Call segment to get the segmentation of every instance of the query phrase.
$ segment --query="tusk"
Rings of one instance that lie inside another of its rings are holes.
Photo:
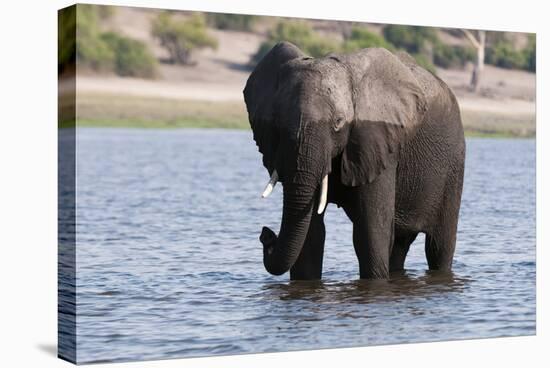
[[[328,175],[326,175],[322,180],[320,197],[319,198],[319,206],[317,212],[318,214],[322,214],[325,209],[327,203],[328,183]]]
[[[271,193],[278,180],[278,174],[276,170],[274,170],[269,181],[264,190],[262,194],[262,198],[264,198],[268,197]]]

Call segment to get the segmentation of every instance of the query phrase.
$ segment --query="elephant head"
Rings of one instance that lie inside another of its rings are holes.
[[[260,239],[264,246],[264,264],[269,273],[281,275],[292,267],[299,255],[305,240],[314,211],[322,213],[326,205],[328,186],[328,175],[339,169],[342,183],[347,186],[357,186],[372,182],[388,165],[405,140],[417,130],[425,109],[425,98],[420,86],[408,67],[386,49],[366,49],[347,55],[332,54],[320,59],[309,58],[295,46],[286,41],[274,46],[252,72],[243,91],[254,138],[263,156],[263,163],[271,177],[263,195],[267,196],[278,180],[283,184],[283,212],[279,236],[264,226]],[[332,167],[332,162],[338,162],[341,167]],[[340,160],[334,161],[340,155]]]

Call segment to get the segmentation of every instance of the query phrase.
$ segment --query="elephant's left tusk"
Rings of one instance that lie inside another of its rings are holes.
[[[325,209],[327,203],[328,183],[328,175],[326,175],[322,180],[320,197],[319,198],[319,204],[317,212],[318,214],[322,214]]]
[[[278,180],[278,174],[276,170],[273,170],[273,172],[269,181],[265,188],[263,193],[262,194],[262,198],[264,198],[268,197],[271,193]]]

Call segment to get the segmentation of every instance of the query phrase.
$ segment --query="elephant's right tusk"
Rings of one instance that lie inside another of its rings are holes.
[[[268,197],[271,193],[278,180],[278,174],[276,170],[273,170],[273,172],[269,181],[264,190],[262,194],[262,198],[264,198]]]
[[[328,183],[328,175],[326,175],[322,180],[320,197],[319,198],[319,204],[317,212],[318,214],[322,214],[325,209],[327,203]]]

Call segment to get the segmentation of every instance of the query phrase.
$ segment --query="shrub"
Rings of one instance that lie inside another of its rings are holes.
[[[343,49],[348,52],[353,51],[359,50],[364,48],[375,47],[382,47],[387,49],[391,51],[395,48],[382,37],[376,34],[363,27],[356,26],[352,28],[350,36],[344,41]]]
[[[486,63],[494,65],[499,67],[511,69],[521,69],[525,67],[526,63],[525,54],[520,51],[516,50],[511,43],[506,41],[503,41],[498,43],[492,47],[486,50]]]
[[[314,34],[313,30],[309,24],[305,21],[295,20],[289,21],[281,21],[276,25],[275,29],[270,32],[270,38],[275,39],[279,41],[284,40],[298,44],[304,47],[314,38]]]
[[[535,34],[529,34],[528,37],[528,42],[527,47],[523,50],[525,62],[524,68],[529,71],[536,72],[536,41]]]
[[[186,20],[174,20],[169,13],[163,12],[153,21],[152,28],[152,32],[153,36],[159,39],[162,46],[168,50],[171,58],[171,62],[186,65],[191,64],[191,55],[194,50],[204,48],[217,48],[217,40],[207,32],[205,17],[200,14],[194,14]]]
[[[386,25],[383,29],[383,34],[386,41],[392,44],[395,48],[404,50],[411,54],[418,64],[433,73],[436,71],[433,62],[436,46],[440,44],[435,28],[416,26],[394,25]]]
[[[95,5],[81,4],[77,5],[77,18],[78,18],[76,31],[77,37],[76,52],[77,64],[99,71],[106,71],[112,69],[114,61],[114,52],[101,38],[101,31],[99,25],[99,7]]]
[[[424,68],[434,74],[436,73],[436,71],[435,67],[429,58],[425,55],[420,53],[415,53],[417,54],[411,54],[411,55],[415,60],[418,65]]]
[[[393,25],[388,25],[383,28],[383,37],[397,48],[402,48],[412,54],[423,52],[427,42],[434,44],[437,40],[437,34],[434,28],[417,26]]]
[[[153,77],[155,73],[156,60],[144,43],[112,32],[102,32],[100,26],[100,19],[111,17],[114,11],[113,7],[84,4],[85,5],[77,5],[77,15],[78,19],[76,27],[77,34],[76,57],[79,65],[98,71],[113,71],[117,74],[122,76]]]
[[[211,13],[210,13],[206,13],[207,23],[218,29],[227,30],[250,31],[252,30],[257,17],[252,15],[238,14]]]
[[[464,47],[456,45],[447,45],[437,41],[433,48],[433,63],[438,66],[445,68],[464,66],[469,60],[473,62],[476,58],[476,54],[474,49],[470,47]]]
[[[263,42],[256,53],[252,58],[253,63],[259,62],[276,43],[282,41],[287,41],[294,44],[305,52],[313,57],[320,57],[332,52],[340,51],[340,45],[334,40],[322,37],[316,34],[308,23],[304,21],[297,21],[293,20],[279,22],[273,30],[269,34],[268,40]]]
[[[526,47],[522,49],[517,49],[513,41],[508,33],[500,32],[490,32],[489,35],[491,41],[486,49],[486,56],[485,63],[504,68],[515,69],[521,69],[534,72],[536,69],[536,42],[534,33],[527,35],[528,38]]]
[[[116,74],[123,76],[132,76],[150,78],[155,75],[156,64],[156,60],[143,42],[119,35],[113,32],[103,33],[101,39],[114,51],[114,66]]]
[[[305,47],[306,52],[313,57],[322,57],[327,55],[333,52],[337,52],[341,49],[340,45],[336,42],[332,40],[328,39],[324,39],[320,37],[314,37]]]
[[[67,70],[74,70],[76,59],[76,6],[71,6],[60,11],[59,15],[58,30],[58,73],[60,74]]]

